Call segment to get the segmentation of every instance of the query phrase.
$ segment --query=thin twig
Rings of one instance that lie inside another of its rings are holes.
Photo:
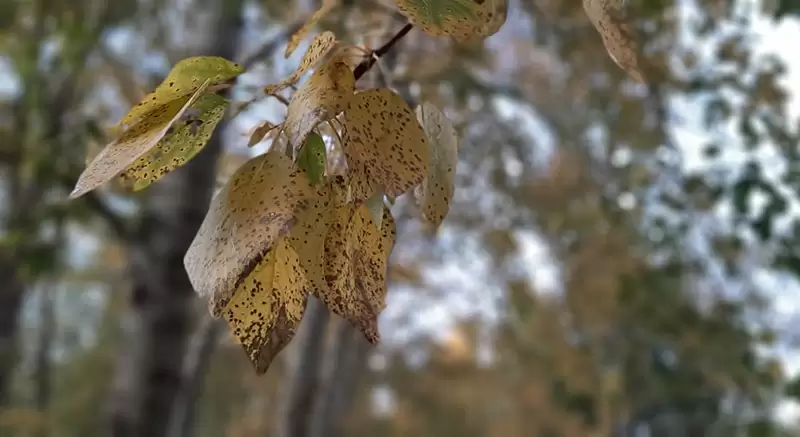
[[[407,23],[404,27],[399,30],[392,38],[379,48],[371,52],[371,55],[362,60],[353,72],[356,80],[360,79],[377,61],[382,56],[389,52],[392,48],[395,45],[407,34],[408,34],[413,27],[412,23]]]

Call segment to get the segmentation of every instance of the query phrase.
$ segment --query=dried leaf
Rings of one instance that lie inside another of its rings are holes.
[[[299,257],[286,238],[282,238],[276,243],[274,248],[264,257],[237,288],[233,296],[222,312],[233,334],[242,345],[256,370],[257,374],[264,374],[275,357],[293,338],[302,319],[307,302],[306,279],[300,265]]]
[[[86,168],[80,176],[69,198],[76,198],[96,188],[114,177],[136,161],[140,157],[154,147],[167,133],[171,126],[179,120],[183,114],[205,91],[211,82],[207,80],[190,96],[172,100],[145,115],[135,124],[122,133],[120,137],[105,147]]]
[[[126,114],[120,122],[122,126],[134,124],[148,113],[174,100],[190,96],[198,90],[205,81],[209,81],[210,91],[214,91],[215,87],[236,78],[244,72],[243,67],[224,58],[213,56],[204,56],[200,57],[189,57],[178,62],[159,86]]]
[[[458,135],[450,122],[434,105],[424,102],[416,108],[416,115],[422,126],[428,139],[430,162],[428,169],[428,173],[419,190],[415,190],[415,196],[421,207],[423,217],[438,228],[449,211],[449,204],[454,192],[454,184],[455,170],[458,160]]]
[[[626,21],[625,0],[583,0],[584,9],[588,17],[601,36],[605,46],[613,61],[637,81],[644,83],[645,77],[639,51],[639,45],[636,40],[633,27]]]
[[[344,149],[353,186],[353,195],[356,202],[365,200],[374,194],[379,187],[383,187],[385,193],[391,197],[397,197],[421,182],[427,173],[429,160],[427,139],[423,130],[413,113],[404,100],[396,93],[388,89],[373,89],[354,94],[345,112],[345,131],[343,137]]]
[[[319,297],[331,311],[350,321],[354,326],[361,330],[367,339],[374,344],[379,342],[378,317],[385,307],[386,293],[386,277],[388,260],[394,245],[396,233],[395,221],[387,207],[383,212],[383,220],[384,224],[380,231],[371,218],[366,205],[357,207],[352,204],[342,204],[337,207],[325,243],[325,276],[330,292]]]
[[[355,81],[352,71],[347,64],[334,58],[317,69],[293,96],[287,109],[287,113],[284,125],[292,150],[297,151],[304,142],[306,137],[319,123],[333,118],[345,109],[354,92],[355,86]]]
[[[223,189],[216,195],[202,224],[184,259],[184,263],[191,283],[200,296],[208,299],[211,313],[217,317],[225,307],[236,289],[281,237],[287,234],[296,221],[296,215],[309,206],[309,199],[316,193],[302,170],[294,168],[290,158],[278,151],[271,151],[252,159],[240,167]]]
[[[507,0],[395,0],[398,10],[404,15],[417,27],[432,36],[449,36],[459,41],[469,41],[490,36],[498,31],[504,23],[507,13]]]
[[[317,133],[311,133],[307,138],[298,155],[297,162],[299,167],[305,171],[312,185],[318,185],[322,180],[324,176],[326,161],[326,148],[324,140]]]
[[[227,100],[220,96],[212,93],[200,97],[195,104],[185,112],[179,121],[172,125],[163,139],[152,149],[142,156],[133,164],[127,167],[120,175],[121,182],[123,186],[134,191],[144,189],[174,169],[183,165],[203,149],[210,139],[217,125],[222,119],[228,104]]]
[[[296,49],[302,40],[318,22],[334,8],[336,7],[338,2],[335,0],[324,0],[320,8],[309,18],[307,22],[290,37],[284,54],[285,58],[288,58]]]
[[[272,95],[285,88],[296,83],[305,72],[312,68],[328,54],[328,52],[336,46],[337,42],[334,34],[328,30],[316,36],[312,40],[297,69],[287,78],[283,81],[277,84],[269,85],[264,88],[264,93]]]
[[[268,134],[272,132],[277,132],[275,129],[281,127],[281,124],[273,124],[267,121],[262,121],[253,131],[248,141],[247,147],[252,147],[267,139]]]

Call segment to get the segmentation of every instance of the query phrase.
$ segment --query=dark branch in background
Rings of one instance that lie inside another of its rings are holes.
[[[407,34],[408,34],[413,27],[412,23],[407,23],[387,42],[377,49],[372,51],[370,56],[357,65],[354,71],[354,76],[356,80],[360,79],[370,68],[372,68],[379,58],[389,52],[392,48],[395,45]]]

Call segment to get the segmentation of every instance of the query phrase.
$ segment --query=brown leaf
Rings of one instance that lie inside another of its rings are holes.
[[[583,0],[583,5],[588,17],[601,36],[605,46],[611,58],[624,70],[637,81],[644,83],[646,82],[639,50],[639,45],[636,40],[633,27],[625,20],[624,0]]]

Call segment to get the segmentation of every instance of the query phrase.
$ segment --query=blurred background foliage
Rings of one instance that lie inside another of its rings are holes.
[[[301,54],[282,60],[284,40],[318,5],[316,1],[172,0],[2,0],[0,8],[0,437],[364,436],[754,437],[798,435],[797,312],[800,300],[798,105],[798,61],[790,45],[800,36],[800,3],[794,0],[678,2],[632,1],[647,59],[658,80],[648,85],[634,83],[612,62],[578,2],[513,0],[506,28],[480,45],[460,46],[413,31],[360,85],[394,87],[413,105],[426,99],[444,110],[462,134],[456,196],[444,227],[435,235],[417,219],[414,205],[402,199],[395,206],[400,238],[392,259],[389,306],[380,323],[385,343],[371,350],[354,330],[313,301],[300,335],[264,377],[256,378],[240,347],[192,294],[181,259],[206,209],[212,192],[252,151],[245,147],[249,132],[260,120],[280,121],[284,107],[259,95],[260,88],[289,74]],[[181,58],[196,54],[226,56],[250,67],[233,96],[244,108],[194,162],[141,194],[128,194],[114,184],[74,202],[63,201],[86,161],[106,140],[116,121]],[[320,24],[346,41],[376,47],[404,24],[388,0],[346,0]],[[770,49],[764,48],[770,32],[784,36]]]

